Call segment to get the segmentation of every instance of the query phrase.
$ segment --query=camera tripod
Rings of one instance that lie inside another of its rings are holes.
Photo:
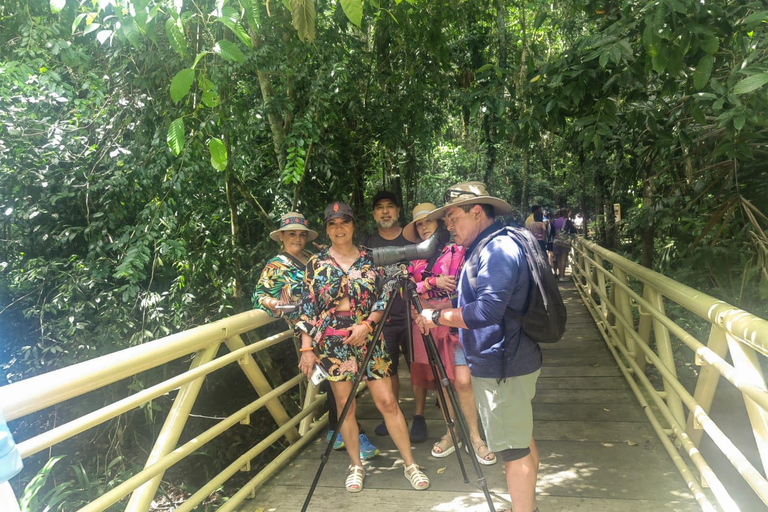
[[[467,424],[454,390],[452,388],[432,335],[429,333],[423,336],[430,366],[436,383],[441,384],[436,387],[438,402],[445,418],[465,483],[469,481],[460,452],[458,439],[454,428],[457,423],[477,476],[477,484],[483,490],[490,512],[496,512],[487,484],[470,438]],[[364,373],[372,357],[374,347],[380,337],[394,300],[389,300],[382,319],[375,328],[372,339],[368,344],[365,357],[356,376],[350,393],[338,420],[336,430],[332,431],[329,440],[301,511],[306,512],[323,470],[329,458],[338,429],[345,420]],[[400,286],[394,290],[403,289],[406,305],[408,339],[411,357],[413,353],[411,334],[411,303],[419,314],[423,309],[417,293],[415,284],[409,277],[407,269],[408,262],[400,262],[398,275],[392,278],[397,280]],[[446,392],[452,406],[457,422],[451,417],[447,405]]]

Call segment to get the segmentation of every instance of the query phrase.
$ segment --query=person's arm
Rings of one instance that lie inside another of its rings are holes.
[[[270,261],[263,269],[254,291],[252,302],[254,307],[265,311],[273,317],[279,316],[275,309],[276,306],[281,304],[280,298],[278,298],[284,284],[280,270]]]

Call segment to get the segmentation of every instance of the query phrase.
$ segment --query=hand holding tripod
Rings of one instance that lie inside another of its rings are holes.
[[[467,425],[456,396],[452,388],[432,335],[427,333],[424,337],[429,362],[435,381],[441,383],[437,388],[438,401],[443,412],[454,446],[459,446],[455,430],[455,423],[449,412],[445,395],[446,391],[458,422],[460,432],[464,440],[476,473],[478,486],[483,490],[490,512],[496,512],[484,477],[471,442]],[[389,300],[382,319],[375,328],[372,339],[367,346],[366,354],[353,383],[351,392],[339,417],[337,425],[343,425],[364,373],[372,357],[373,350],[380,337],[394,301]],[[417,293],[415,283],[410,279],[407,269],[408,262],[398,262],[399,272],[393,279],[397,279],[399,286],[405,297],[410,348],[410,354],[414,354],[410,337],[412,323],[410,312],[411,303],[419,314],[423,309]],[[331,434],[317,471],[301,511],[306,512],[313,494],[332,449],[336,434],[335,429]],[[455,450],[465,484],[469,482],[459,449]]]

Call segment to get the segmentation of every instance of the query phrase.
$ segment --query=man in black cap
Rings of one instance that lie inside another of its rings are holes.
[[[383,190],[374,195],[372,215],[377,226],[377,231],[370,235],[364,242],[365,247],[373,248],[391,246],[404,246],[412,244],[403,235],[399,220],[400,210],[398,198],[394,193]],[[399,381],[397,375],[401,351],[408,358],[407,330],[411,327],[406,325],[406,317],[405,302],[401,294],[397,292],[392,294],[394,302],[390,311],[390,316],[387,320],[383,329],[383,334],[388,352],[391,358],[393,377],[391,381],[395,397],[399,399]],[[423,416],[415,416],[411,428],[410,437],[412,442],[424,442],[427,437],[427,431],[426,422]],[[386,426],[383,422],[373,430],[378,435],[388,435]],[[397,286],[396,281],[391,281],[389,286]],[[394,271],[388,271],[386,275],[393,275]]]

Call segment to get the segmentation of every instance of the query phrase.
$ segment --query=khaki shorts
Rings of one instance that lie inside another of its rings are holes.
[[[533,432],[533,418],[531,402],[535,394],[536,383],[540,373],[540,369],[530,374],[503,379],[499,382],[494,378],[485,378],[471,377],[476,404],[486,435],[488,448],[493,452],[497,452],[507,449],[523,449],[529,447]]]

